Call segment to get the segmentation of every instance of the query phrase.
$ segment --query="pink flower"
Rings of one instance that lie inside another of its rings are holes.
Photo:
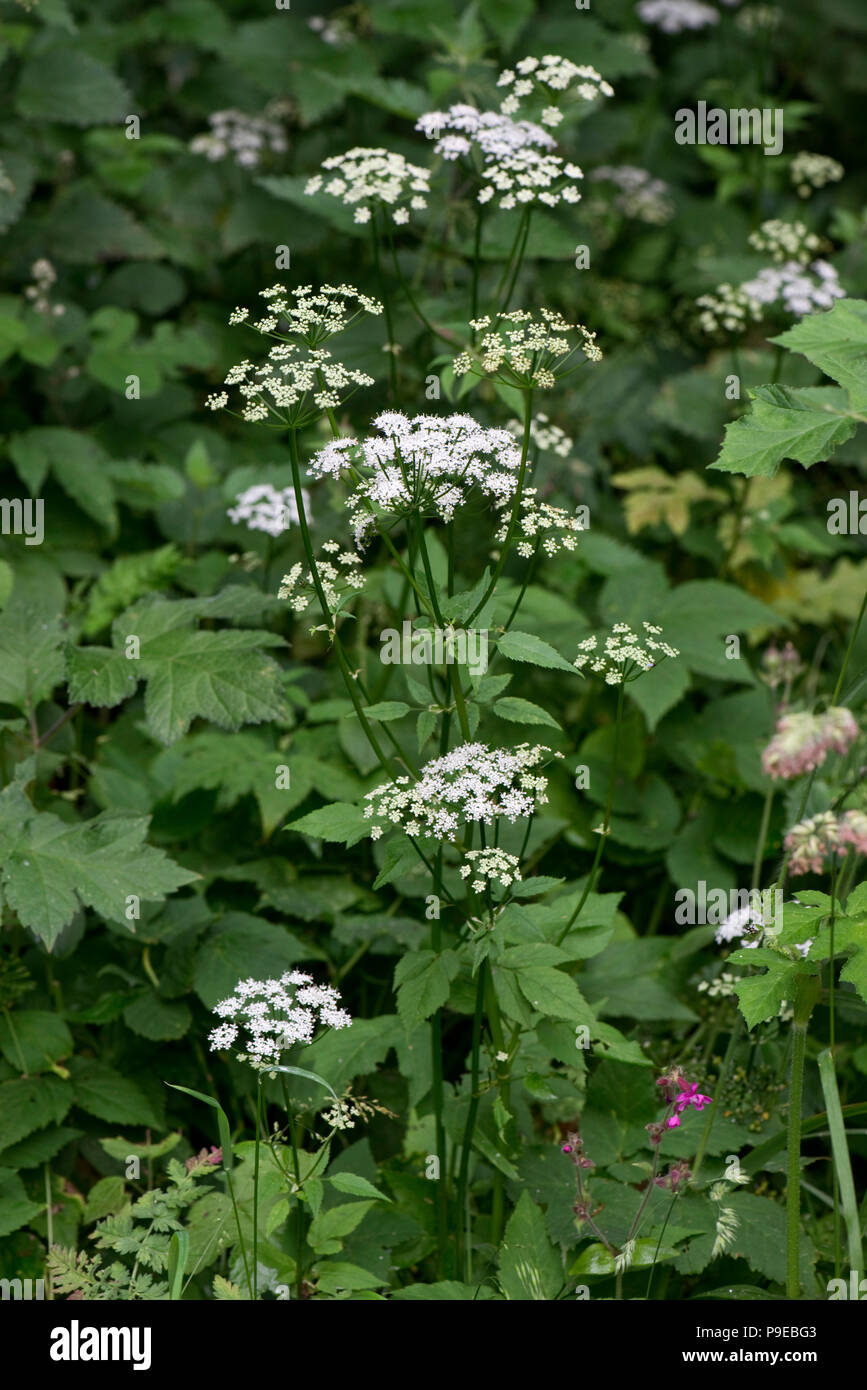
[[[795,877],[809,872],[822,873],[825,862],[835,854],[845,854],[845,849],[841,848],[841,824],[833,813],[828,811],[799,822],[784,837],[784,847],[790,853],[789,872]],[[856,835],[855,828],[848,833]],[[860,814],[851,812],[846,815]]]
[[[867,855],[867,815],[863,811],[851,810],[844,813],[838,827],[839,838],[841,843],[854,846],[858,854]]]
[[[681,1121],[680,1117],[688,1108],[692,1107],[699,1111],[712,1102],[712,1098],[699,1092],[697,1083],[688,1083],[680,1068],[673,1068],[670,1073],[659,1078],[656,1084],[663,1087],[665,1096],[672,1110],[671,1114],[665,1119],[663,1127],[671,1129],[680,1126]],[[651,1141],[654,1142],[654,1135],[651,1133]],[[656,1127],[647,1126],[648,1130]]]
[[[774,735],[761,755],[764,772],[774,780],[794,778],[822,766],[829,752],[845,753],[858,735],[858,726],[850,711],[842,707],[831,707],[819,716],[806,712],[784,713],[779,717]]]

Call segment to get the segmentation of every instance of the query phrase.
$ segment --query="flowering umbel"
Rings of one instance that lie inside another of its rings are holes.
[[[662,628],[643,621],[644,635],[638,636],[627,623],[614,624],[611,633],[600,647],[600,639],[594,635],[584,639],[578,645],[578,654],[572,664],[581,672],[587,667],[590,673],[603,675],[606,683],[612,685],[629,683],[667,658],[679,657],[679,650],[660,640]]]
[[[470,328],[483,335],[478,345],[459,354],[453,364],[455,375],[462,376],[469,372],[479,376],[491,376],[523,389],[533,388],[550,389],[556,384],[557,379],[573,371],[586,360],[596,362],[602,359],[602,353],[595,340],[595,335],[582,325],[567,322],[560,312],[543,307],[535,314],[523,309],[500,313],[493,318],[486,316],[470,321]]]
[[[310,975],[295,970],[286,972],[278,979],[239,981],[233,994],[216,1005],[212,1011],[225,1021],[208,1034],[211,1051],[233,1049],[240,1036],[246,1033],[235,1053],[236,1057],[259,1071],[268,1071],[279,1065],[282,1054],[295,1044],[312,1042],[317,1025],[339,1029],[349,1027],[352,1022],[351,1016],[337,1005],[341,995],[334,987],[315,985]]]

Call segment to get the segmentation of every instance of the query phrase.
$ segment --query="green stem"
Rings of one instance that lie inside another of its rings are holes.
[[[800,1221],[800,1157],[804,1071],[808,1025],[817,994],[815,977],[801,975],[797,982],[792,1029],[793,1042],[789,1096],[786,1205],[787,1209],[787,1297],[797,1300],[800,1296],[799,1253]]]
[[[519,514],[528,462],[532,417],[533,388],[529,388],[525,394],[523,440],[517,484],[508,528],[499,559],[483,596],[467,620],[467,627],[471,627],[474,620],[485,606],[494,591],[506,564]]]
[[[256,1109],[256,1137],[254,1167],[253,1222],[253,1301],[258,1300],[258,1227],[259,1205],[259,1177],[262,1122],[262,1085],[261,1076],[257,1076]]]
[[[519,250],[505,298],[500,309],[501,314],[507,312],[515,287],[518,275],[522,265],[529,235],[531,215],[531,208],[528,206],[524,214],[524,223]]]
[[[858,616],[852,630],[842,666],[835,687],[831,702],[832,705],[836,705],[843,683],[853,649],[867,605],[867,589],[864,595]]]
[[[625,684],[622,680],[618,689],[618,698],[615,724],[614,743],[610,776],[603,821],[599,832],[599,840],[595,856],[580,900],[557,940],[557,945],[561,944],[579,917],[592,889],[601,860],[610,827],[610,821],[617,776],[617,768],[620,734],[624,702]]]
[[[382,269],[377,231],[377,218],[374,213],[370,222],[375,267],[382,296],[388,340],[387,347],[389,362],[389,376],[392,401],[396,403],[398,398],[397,387],[397,376],[396,345],[394,339],[392,316],[388,287]]]
[[[459,1243],[459,1253],[458,1270],[460,1267],[461,1239],[464,1227],[464,1213],[468,1198],[467,1187],[473,1135],[480,1100],[479,1091],[480,1051],[485,992],[488,969],[487,961],[483,960],[479,968],[477,980],[472,1039],[470,1099],[464,1132],[457,1188],[457,1203]],[[471,1229],[469,1211],[466,1216],[467,1241],[465,1251],[466,1267],[465,1275],[467,1282],[471,1282],[472,1262]]]

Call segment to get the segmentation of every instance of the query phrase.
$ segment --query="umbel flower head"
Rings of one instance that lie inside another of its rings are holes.
[[[674,34],[685,31],[700,29],[719,22],[719,12],[713,7],[698,0],[640,0],[636,7],[636,12],[644,23],[659,28],[663,33]]]
[[[364,587],[365,579],[360,567],[360,558],[355,552],[343,550],[337,541],[330,540],[321,545],[326,558],[318,560],[316,568],[329,610],[334,620],[347,605],[347,601]],[[312,572],[299,562],[295,564],[283,578],[277,598],[288,600],[293,612],[300,613],[306,610],[316,593]]]
[[[480,112],[475,107],[460,103],[445,110],[426,113],[416,124],[416,129],[435,140],[434,153],[449,161],[463,160],[481,183],[476,200],[483,205],[496,198],[500,209],[506,211],[538,201],[548,206],[556,206],[561,200],[576,204],[582,196],[576,182],[584,177],[581,168],[555,154],[556,142],[542,126],[526,120],[516,121],[509,116],[494,112]]]
[[[359,386],[373,384],[373,377],[343,365],[321,344],[346,328],[361,313],[381,314],[383,305],[347,285],[321,287],[315,294],[309,285],[296,288],[289,299],[286,288],[280,283],[260,292],[267,302],[266,315],[251,323],[249,310],[238,306],[228,318],[231,325],[247,324],[259,333],[275,340],[264,363],[259,366],[246,359],[231,368],[223,384],[237,387],[246,404],[240,414],[247,422],[272,421],[277,427],[299,427],[313,421],[324,411],[337,408]],[[205,402],[209,409],[218,410],[227,407],[230,395],[224,391],[211,394]]]
[[[820,259],[805,267],[794,261],[765,268],[752,279],[743,283],[739,290],[760,310],[778,303],[785,312],[799,317],[831,307],[836,299],[844,297],[845,291],[841,285],[836,269],[826,261]]]
[[[379,148],[355,147],[344,154],[326,159],[321,166],[326,173],[309,178],[304,191],[309,196],[321,191],[355,208],[354,219],[356,223],[368,223],[377,205],[389,211],[396,225],[408,223],[412,211],[420,211],[428,205],[430,170],[408,162],[402,155]]]
[[[800,197],[807,198],[817,189],[824,187],[829,183],[839,181],[844,175],[844,167],[837,161],[825,155],[802,151],[794,156],[789,171],[791,181]]]
[[[236,505],[228,511],[227,515],[234,524],[245,523],[249,530],[261,530],[274,537],[281,535],[293,523],[299,522],[297,504],[293,487],[277,489],[270,484],[252,485],[236,496]],[[308,504],[307,493],[302,493],[306,508]]]
[[[357,543],[361,545],[375,528],[377,517],[400,518],[417,514],[451,520],[456,510],[465,503],[474,487],[498,505],[506,505],[516,492],[521,450],[508,430],[483,428],[467,415],[436,416],[424,415],[410,418],[398,412],[384,412],[371,423],[381,433],[359,440],[346,438],[332,441],[315,455],[308,466],[308,475],[312,478],[350,476],[356,485],[348,500]]]
[[[315,985],[310,975],[295,970],[286,972],[278,979],[239,981],[233,994],[216,1005],[213,1012],[224,1021],[208,1035],[212,1052],[234,1049],[237,1060],[249,1063],[257,1071],[268,1071],[279,1065],[282,1054],[297,1043],[311,1043],[316,1027],[346,1028],[352,1024],[351,1016],[338,1006],[341,994],[330,986]]]
[[[776,732],[762,754],[763,771],[774,780],[791,779],[822,766],[830,751],[845,754],[858,735],[858,726],[850,711],[843,707],[831,707],[821,714],[815,715],[805,711],[784,713],[778,718]]]
[[[383,314],[383,305],[377,300],[360,292],[349,284],[320,286],[316,291],[310,284],[297,287],[290,292],[280,283],[259,292],[266,301],[266,311],[259,321],[251,321],[249,309],[237,307],[229,317],[229,324],[236,325],[245,323],[258,332],[285,342],[296,336],[310,347],[315,347],[348,328],[363,312],[376,316]]]
[[[404,776],[367,792],[364,818],[372,820],[371,838],[376,839],[393,826],[400,826],[410,837],[425,836],[453,841],[460,826],[480,822],[489,825],[500,815],[511,822],[532,816],[538,806],[546,803],[548,778],[538,772],[551,751],[548,747],[524,743],[511,750],[492,749],[482,743],[466,743],[424,765],[416,781]]]
[[[515,310],[470,321],[470,327],[483,335],[478,345],[462,352],[454,360],[453,367],[456,377],[470,372],[479,376],[492,376],[508,384],[522,388],[552,389],[558,379],[583,364],[583,360],[601,361],[602,355],[593,335],[582,325],[568,323],[559,311],[541,308],[536,315],[526,310]],[[577,353],[582,360],[572,362]]]
[[[471,887],[474,892],[482,893],[488,885],[498,882],[503,888],[507,888],[515,881],[521,881],[520,862],[519,857],[495,847],[478,850],[469,850],[464,856],[464,863],[460,870],[461,877],[465,879],[472,877]]]
[[[614,90],[591,65],[579,65],[562,56],[549,54],[540,59],[527,57],[519,61],[513,69],[504,69],[498,77],[497,86],[508,90],[500,108],[502,114],[513,115],[526,102],[544,106],[540,118],[543,125],[555,128],[564,117],[558,103],[562,97],[583,102],[592,102],[600,96],[609,97],[614,96]]]
[[[518,554],[525,558],[530,558],[538,548],[548,556],[553,556],[562,549],[572,551],[577,548],[577,534],[585,530],[584,523],[561,507],[551,504],[537,501],[536,488],[525,488],[521,496],[519,513],[514,532],[514,540]],[[505,541],[509,528],[510,517],[506,514],[496,535],[496,540],[501,543]]]
[[[638,636],[627,623],[616,623],[601,647],[599,637],[593,635],[578,643],[578,655],[573,663],[580,672],[589,666],[590,673],[603,675],[606,683],[612,685],[629,683],[667,658],[679,657],[679,650],[658,639],[662,632],[662,628],[643,621],[644,634]]]
[[[611,184],[618,190],[614,200],[615,206],[625,216],[653,225],[663,225],[671,219],[674,209],[669,196],[669,186],[640,167],[629,165],[609,166],[598,166],[592,173],[591,178],[595,181],[603,181]]]
[[[757,230],[751,233],[748,239],[751,246],[758,250],[768,252],[775,263],[780,264],[791,262],[804,266],[810,262],[821,247],[821,239],[815,234],[810,232],[804,223],[799,221],[788,223],[780,219],[773,219],[763,222]]]
[[[218,162],[231,155],[237,165],[246,168],[256,167],[260,162],[262,154],[268,151],[282,155],[288,150],[288,141],[283,127],[276,118],[287,114],[286,104],[276,101],[269,104],[262,115],[254,116],[235,109],[222,110],[208,115],[209,132],[197,135],[190,143],[191,152],[203,155],[211,162]]]

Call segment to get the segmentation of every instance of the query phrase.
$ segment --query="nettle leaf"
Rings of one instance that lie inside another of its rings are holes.
[[[267,838],[291,810],[305,800],[315,784],[310,770],[314,760],[297,760],[270,744],[266,737],[254,732],[229,733],[208,730],[189,736],[181,742],[178,749],[164,755],[171,760],[175,800],[200,788],[219,789],[218,807],[227,810],[245,795],[254,795],[259,805],[263,834]]]
[[[60,1124],[73,1104],[74,1096],[72,1084],[53,1075],[49,1074],[38,1078],[7,1081],[0,1084],[0,1149],[5,1150],[27,1136],[50,1125]]]
[[[743,978],[733,986],[738,997],[740,1008],[748,1027],[752,1029],[759,1023],[776,1017],[784,1000],[792,1001],[794,995],[798,965],[777,956],[770,952],[763,952],[763,956],[771,958],[761,961],[769,967],[762,975]],[[732,959],[740,955],[746,963],[756,963],[757,950],[735,952]]]
[[[795,389],[778,385],[764,385],[751,394],[752,408],[746,415],[728,425],[720,455],[710,468],[749,476],[773,477],[781,463],[788,458],[799,462],[806,468],[825,459],[854,434],[857,422],[847,414],[849,403],[846,393],[840,389],[825,387]]]
[[[17,1173],[5,1168],[0,1168],[0,1237],[5,1236],[27,1224],[43,1210],[42,1204],[33,1201],[29,1198],[23,1182]]]
[[[67,40],[46,49],[39,45],[22,67],[15,105],[20,114],[38,122],[54,122],[84,126],[110,123],[122,120],[129,108],[131,99],[127,89],[108,67],[81,49],[71,46]]]
[[[97,1118],[111,1122],[162,1129],[162,1119],[137,1083],[117,1070],[95,1059],[73,1058],[70,1064],[76,1105]]]
[[[561,1261],[547,1234],[546,1221],[541,1208],[534,1204],[528,1192],[524,1191],[507,1225],[499,1256],[499,1281],[506,1299],[546,1301],[555,1299],[565,1281]]]
[[[408,1033],[416,1026],[428,1018],[448,1001],[451,981],[458,971],[459,963],[456,953],[448,949],[438,955],[429,949],[406,954],[397,965],[394,976],[398,1013]]]
[[[66,428],[39,426],[12,436],[9,446],[9,454],[20,476],[37,491],[49,471],[75,504],[113,535],[118,525],[114,487],[108,472],[109,457],[99,443],[86,433]]]
[[[192,625],[197,618],[250,619],[271,606],[269,598],[239,585],[232,585],[208,599],[171,602],[151,594],[118,617],[112,625],[113,658],[105,647],[79,649],[73,664],[69,686],[71,698],[99,705],[117,704],[122,692],[132,694],[130,675],[146,682],[145,711],[151,734],[163,743],[173,743],[182,736],[195,718],[204,718],[232,731],[246,724],[285,719],[287,713],[280,667],[262,649],[284,645],[283,639],[268,631],[231,628],[214,631],[196,630]]]
[[[69,823],[50,813],[38,813],[16,786],[0,794],[0,875],[8,905],[49,949],[82,904],[110,920],[130,925],[125,913],[130,895],[146,901],[159,901],[199,876],[171,861],[164,852],[145,843],[150,817],[119,812],[106,812],[87,822]]]
[[[802,354],[848,391],[852,408],[862,413],[867,405],[867,301],[852,299],[837,300],[829,311],[819,314],[808,314],[791,328],[770,341]]]
[[[0,702],[11,704],[22,711],[35,708],[41,702],[49,698],[55,688],[64,679],[65,663],[63,649],[63,635],[59,618],[49,619],[42,613],[22,603],[6,610],[0,617]]]
[[[497,647],[501,654],[512,660],[527,663],[546,668],[566,671],[575,676],[579,675],[577,669],[567,661],[549,644],[534,634],[511,630],[503,634],[498,640]]]

